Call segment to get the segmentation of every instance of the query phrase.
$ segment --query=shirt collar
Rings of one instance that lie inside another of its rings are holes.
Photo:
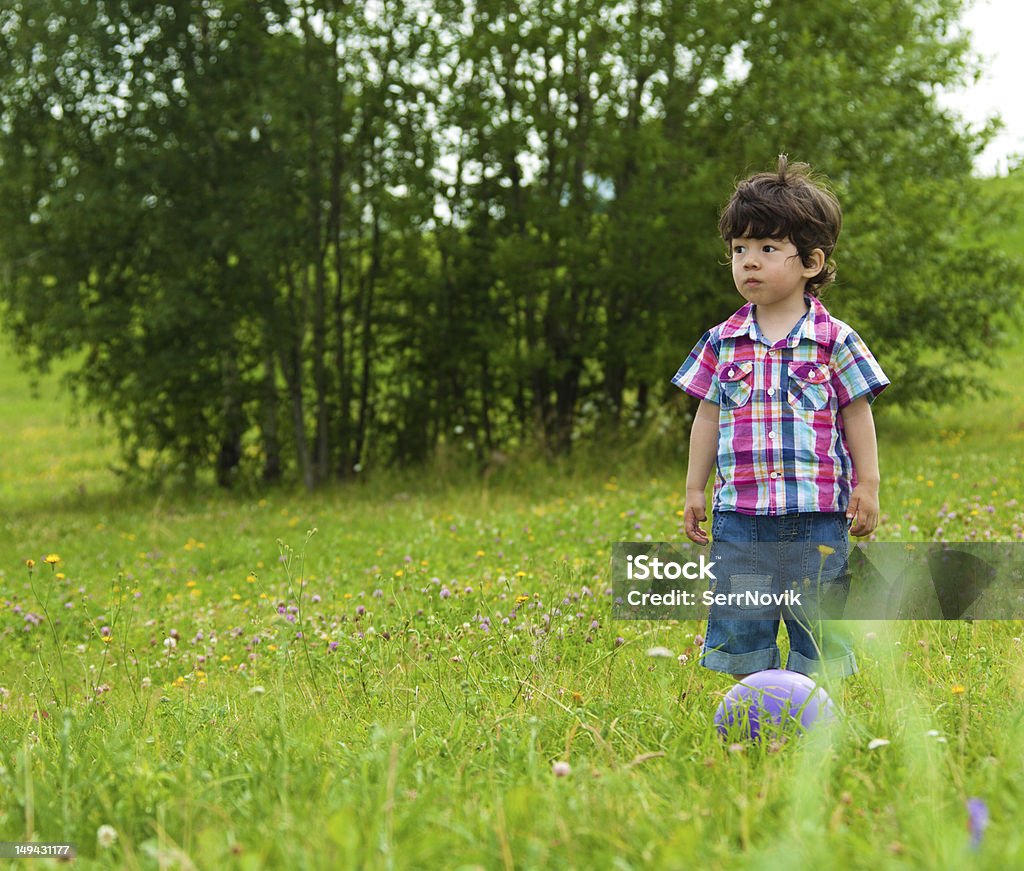
[[[796,344],[801,339],[807,339],[822,345],[828,345],[830,333],[830,315],[823,305],[816,297],[805,294],[805,300],[809,303],[809,308],[796,333],[790,336],[790,344]],[[757,338],[753,304],[747,303],[724,322],[721,333],[723,339],[748,336],[752,339]]]

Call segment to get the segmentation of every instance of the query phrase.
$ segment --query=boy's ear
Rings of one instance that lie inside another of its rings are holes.
[[[824,252],[821,248],[815,248],[810,252],[804,261],[805,267],[802,274],[806,278],[812,278],[819,274],[824,267],[826,260]]]

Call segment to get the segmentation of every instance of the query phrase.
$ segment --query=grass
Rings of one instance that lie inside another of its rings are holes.
[[[682,460],[651,474],[626,455],[600,465],[618,473],[507,471],[485,485],[450,484],[423,474],[309,495],[278,490],[241,496],[211,492],[119,495],[112,449],[94,421],[70,419],[52,379],[32,398],[7,353],[0,361],[4,445],[13,446],[2,474],[4,538],[0,550],[0,632],[5,654],[0,671],[0,840],[72,841],[82,867],[381,868],[801,867],[824,862],[852,868],[1018,867],[1024,860],[1024,840],[1015,823],[1021,812],[1024,670],[1019,623],[856,624],[861,674],[831,689],[844,713],[837,727],[785,745],[728,745],[713,732],[710,718],[729,681],[697,666],[699,624],[613,622],[606,590],[609,544],[619,539],[680,539]],[[1003,394],[925,419],[879,414],[887,537],[907,540],[948,539],[1013,540],[1022,538],[1020,445],[1024,413],[1009,364],[993,375]],[[993,819],[977,851],[970,850],[965,800],[984,798]],[[96,841],[104,824],[118,833],[109,848]],[[655,645],[672,649],[672,659],[648,657]],[[568,762],[570,774],[556,777],[554,762]]]

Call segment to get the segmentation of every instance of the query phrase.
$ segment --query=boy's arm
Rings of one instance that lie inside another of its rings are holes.
[[[685,533],[690,540],[699,544],[707,544],[709,540],[708,533],[698,525],[707,519],[705,488],[716,459],[719,434],[719,408],[715,403],[701,400],[691,430],[689,448],[689,457],[686,482],[686,499],[684,513]]]
[[[870,405],[866,396],[862,396],[840,410],[846,438],[852,458],[857,479],[857,484],[852,493],[846,517],[854,520],[850,533],[856,536],[867,536],[876,529],[879,517],[879,493],[880,477],[875,429]]]

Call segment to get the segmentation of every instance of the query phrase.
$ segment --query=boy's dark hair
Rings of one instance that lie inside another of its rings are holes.
[[[836,268],[831,258],[841,229],[842,215],[838,200],[822,179],[815,177],[807,163],[789,163],[787,155],[781,154],[776,172],[758,173],[739,183],[720,217],[719,230],[726,243],[737,237],[790,239],[796,247],[802,263],[806,266],[811,252],[816,248],[823,249],[825,262],[822,270],[806,282],[805,291],[815,296],[834,279]]]

